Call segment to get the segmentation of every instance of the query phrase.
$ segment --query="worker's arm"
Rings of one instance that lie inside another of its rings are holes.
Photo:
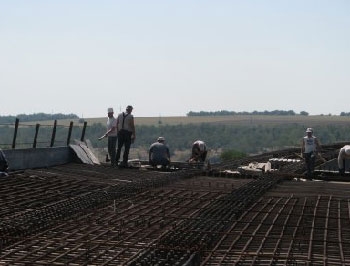
[[[135,128],[134,119],[133,116],[130,122],[131,130],[132,130],[132,134],[131,139],[134,140],[136,139],[136,133]]]
[[[338,159],[338,163],[339,171],[340,175],[344,175],[345,173],[345,149],[343,148],[341,148],[339,152]]]
[[[107,135],[112,132],[115,132],[116,128],[117,130],[117,125],[115,122],[110,129],[106,131],[106,133],[98,139],[100,140],[104,138],[109,136]]]
[[[198,158],[199,158],[201,154],[199,150],[195,150],[194,152],[193,150],[192,157],[193,159],[198,160]]]
[[[105,134],[106,138],[107,137],[109,133],[114,132],[116,130],[116,126],[114,126],[110,128]]]
[[[301,156],[302,158],[305,150],[305,144],[304,139],[302,139],[301,148]]]
[[[152,144],[149,148],[149,163],[151,164],[152,163],[152,159],[153,149],[154,145]]]
[[[120,121],[120,115],[118,115],[116,121],[116,129],[118,133],[120,130],[119,126],[120,122],[119,119]]]
[[[189,162],[194,162],[198,161],[199,155],[197,153],[193,152],[192,151],[191,159],[190,157]]]
[[[111,129],[107,131],[104,135],[99,138],[98,139],[98,140],[102,140],[103,138],[108,137],[108,135],[111,131],[112,133],[113,128],[111,128]]]
[[[167,149],[167,158],[169,161],[170,163],[170,151],[168,147]]]

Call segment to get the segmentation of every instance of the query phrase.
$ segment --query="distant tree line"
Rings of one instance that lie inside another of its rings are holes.
[[[17,117],[21,122],[42,121],[52,120],[69,119],[80,119],[76,114],[67,114],[57,113],[53,114],[41,113],[35,113],[33,114],[20,114],[16,116],[11,115],[7,116],[0,116],[0,124],[8,123],[12,123]],[[245,112],[247,111],[239,112],[223,110],[218,111],[201,111],[197,112],[191,111],[186,114],[187,117],[194,116],[216,116],[239,115],[266,115],[287,116],[294,116],[298,114],[292,110],[284,111],[286,110],[261,111]],[[341,112],[339,116],[350,116],[350,112]],[[299,115],[307,116],[310,114],[305,111],[300,111]]]
[[[148,148],[150,144],[156,141],[157,137],[161,136],[165,137],[167,143],[172,151],[177,150],[185,150],[190,148],[194,140],[201,139],[205,141],[210,149],[233,150],[248,154],[254,154],[274,150],[283,149],[287,147],[300,147],[302,138],[308,125],[296,124],[292,123],[288,124],[272,125],[223,125],[202,123],[204,124],[171,125],[151,126],[140,126],[136,125],[137,137],[133,147],[139,147]],[[350,125],[320,125],[314,127],[315,134],[319,139],[322,144],[329,144],[339,142],[350,141]],[[105,147],[107,143],[96,140],[105,130],[105,125],[99,124],[88,125],[87,132],[87,136],[95,147]]]
[[[207,144],[209,149],[219,151],[223,154],[223,157],[241,156],[245,154],[255,154],[292,147],[300,147],[302,138],[308,125],[290,123],[277,125],[229,125],[202,123],[204,124],[170,125],[160,125],[156,126],[136,125],[137,138],[132,148],[143,150],[148,150],[149,146],[160,136],[164,136],[172,154],[176,151],[189,151],[193,142],[198,139],[204,140]],[[319,138],[321,144],[329,144],[350,141],[350,125],[334,125],[326,124],[322,125],[314,126],[315,135]],[[105,130],[105,124],[97,123],[87,126],[86,130],[85,139],[89,139],[95,148],[106,148],[107,144],[106,140],[98,141],[98,139]],[[35,127],[20,127],[17,139],[17,144],[26,144],[26,147],[30,147],[33,142],[35,131]],[[11,147],[14,130],[12,126],[0,126],[0,147],[5,148]],[[37,147],[48,147],[52,131],[52,127],[42,127],[39,132],[38,141],[41,144]],[[55,146],[66,145],[68,131],[68,127],[60,127],[57,129]],[[81,128],[74,126],[72,134],[72,140],[80,138],[81,132]]]
[[[239,112],[223,110],[222,110],[220,111],[209,112],[205,111],[195,112],[191,111],[186,115],[189,116],[218,116],[237,115],[267,115],[286,116],[293,116],[297,114],[292,110],[285,111],[283,110],[266,111],[258,112],[260,111],[246,112],[247,111]],[[301,111],[299,114],[304,116],[308,116],[310,114],[309,113],[305,111]]]
[[[30,115],[24,114],[20,114],[16,116],[0,116],[0,124],[9,123],[13,123],[17,117],[21,122],[43,121],[50,120],[70,119],[76,119],[80,118],[77,115],[73,114],[65,114],[59,113],[53,114],[39,113],[36,113],[32,114],[28,114]]]

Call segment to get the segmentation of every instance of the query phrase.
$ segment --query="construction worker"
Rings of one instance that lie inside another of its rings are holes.
[[[192,152],[191,157],[189,160],[190,164],[192,162],[204,162],[206,158],[207,154],[207,150],[205,142],[201,140],[196,140],[192,145]]]
[[[313,174],[314,170],[315,158],[318,152],[320,152],[321,148],[318,140],[317,137],[313,136],[313,129],[311,128],[307,128],[306,131],[306,136],[303,137],[302,141],[302,145],[301,152],[306,164],[307,170],[306,176],[308,179],[312,179]]]
[[[111,165],[112,167],[116,166],[116,153],[117,137],[118,133],[117,132],[117,121],[115,117],[113,115],[114,113],[113,108],[108,108],[107,111],[107,117],[108,115],[107,124],[107,130],[105,134],[101,137],[98,139],[100,140],[106,137],[108,137],[108,153],[110,157]]]
[[[131,144],[135,141],[136,137],[135,127],[134,122],[134,116],[131,114],[133,110],[133,107],[129,104],[126,108],[126,112],[123,112],[118,115],[117,120],[118,141],[116,157],[116,161],[119,161],[122,147],[124,146],[123,160],[117,165],[121,168],[125,168],[128,167],[128,162],[129,152]]]
[[[344,175],[345,171],[345,159],[350,159],[350,145],[346,145],[340,149],[338,156],[338,161],[339,173],[342,175]]]
[[[164,170],[170,163],[170,153],[169,149],[167,145],[165,145],[165,138],[163,137],[158,137],[157,142],[156,142],[152,144],[151,145],[149,149],[149,162],[151,166],[156,167],[160,164]]]
[[[8,173],[8,168],[9,166],[5,155],[2,150],[1,148],[0,151],[0,177],[7,176],[8,176],[7,171]]]

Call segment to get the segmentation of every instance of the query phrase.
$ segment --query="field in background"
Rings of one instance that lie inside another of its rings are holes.
[[[335,124],[340,124],[345,125],[350,124],[350,117],[344,116],[323,116],[319,115],[315,116],[303,116],[299,115],[293,116],[280,116],[258,115],[234,115],[230,116],[198,116],[188,117],[184,116],[172,117],[139,117],[135,116],[135,125],[159,126],[160,125],[198,124],[205,123],[235,125],[260,125],[295,124],[300,124],[312,127],[316,125]],[[75,126],[83,126],[82,119],[75,119],[66,119],[64,120],[58,120],[56,124],[64,126],[69,126],[69,124],[72,120]],[[106,124],[107,117],[101,117],[99,118],[87,118],[83,119],[89,125],[96,123]],[[50,120],[51,121],[40,121],[39,124],[44,125],[53,125],[54,121]],[[32,125],[37,122],[19,122],[22,124],[28,124]]]
[[[285,125],[300,125],[304,127],[328,126],[329,125],[350,126],[350,117],[342,116],[324,116],[320,115],[316,116],[302,116],[298,115],[294,116],[245,115],[244,115],[233,115],[229,116],[198,116],[188,117],[184,116],[174,117],[135,117],[136,131],[138,126],[152,126],[156,127],[168,125],[174,126],[178,125],[199,124],[205,123],[221,125],[246,126],[254,125],[269,126],[276,126],[276,128]],[[100,123],[104,126],[106,125],[107,117],[101,117],[99,118],[71,119],[57,120],[57,125],[68,127],[71,121],[73,122],[75,127],[77,126],[82,127],[86,120],[88,127],[96,123]],[[130,151],[130,158],[136,158],[144,160],[147,160],[148,156],[147,144],[146,146],[134,147],[133,145]],[[188,159],[190,155],[190,149],[185,150],[174,150],[174,155],[172,156],[172,160],[179,161],[184,161]],[[104,161],[107,153],[107,148],[105,147],[98,148],[95,142],[91,147],[95,146],[96,156],[102,161]],[[20,125],[30,125],[32,126],[38,123],[43,126],[53,126],[54,122],[52,119],[48,121],[28,122],[20,122]],[[221,153],[220,149],[210,150],[210,157],[214,156],[218,157]],[[88,136],[87,139],[93,139],[97,136]]]

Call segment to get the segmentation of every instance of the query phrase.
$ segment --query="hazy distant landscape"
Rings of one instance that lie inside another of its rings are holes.
[[[163,117],[139,117],[135,114],[135,125],[149,126],[170,125],[180,125],[208,123],[213,124],[240,125],[268,125],[291,124],[299,124],[311,126],[337,124],[345,125],[350,124],[350,116],[331,116],[327,115],[305,116],[300,115],[290,116],[262,115],[242,115],[220,116],[185,116]],[[96,118],[86,118],[64,119],[58,120],[58,124],[68,126],[72,120],[75,125],[83,125],[82,121],[86,121],[90,125],[98,123],[105,124],[108,117],[98,117]],[[52,125],[54,120],[46,120],[44,121],[36,121],[42,125]],[[37,122],[22,122],[25,124],[34,124]]]
[[[350,120],[350,112],[341,112],[340,115],[326,115],[322,114],[318,115],[311,115],[307,112],[303,111],[298,114],[292,110],[287,111],[281,110],[267,111],[239,112],[223,110],[221,111],[203,111],[197,112],[189,111],[186,116],[169,116],[143,117],[133,113],[135,118],[135,122],[139,125],[153,126],[160,125],[179,125],[209,123],[235,125],[260,125],[260,124],[264,125],[268,124],[272,125],[284,123],[291,123],[304,124],[308,122],[309,126],[327,124],[348,123]],[[100,123],[105,124],[107,117],[96,117],[88,118],[80,117],[75,114],[69,114],[55,113],[51,114],[45,113],[35,113],[31,114],[20,114],[16,115],[0,116],[0,124],[11,124],[17,119],[23,124],[39,123],[42,125],[51,125],[55,119],[58,121],[60,125],[67,126],[72,122],[76,125],[82,125],[86,122],[91,125],[93,124]],[[115,117],[118,115],[116,112]]]
[[[323,115],[313,116],[293,115],[289,116],[267,115],[242,115],[220,116],[194,116],[172,117],[139,117],[135,116],[137,138],[131,149],[131,154],[134,158],[147,159],[149,145],[155,141],[158,136],[164,136],[171,151],[173,160],[186,160],[190,155],[191,143],[197,139],[203,139],[209,146],[211,159],[217,160],[223,151],[235,151],[247,154],[254,154],[289,147],[299,147],[306,127],[313,127],[322,144],[327,144],[337,142],[342,142],[350,140],[350,116],[327,116]],[[101,160],[106,156],[107,140],[100,141],[96,140],[106,131],[106,116],[97,118],[85,118],[61,119],[57,120],[57,130],[55,146],[65,145],[69,125],[73,121],[72,140],[81,138],[83,123],[87,123],[85,137],[100,154]],[[19,121],[19,130],[16,147],[31,147],[35,131],[35,125],[40,124],[38,139],[38,146],[48,147],[51,135],[54,120],[45,120],[43,121],[29,121],[25,122]],[[11,146],[13,135],[14,120],[10,125],[0,124],[0,146],[5,149]]]

